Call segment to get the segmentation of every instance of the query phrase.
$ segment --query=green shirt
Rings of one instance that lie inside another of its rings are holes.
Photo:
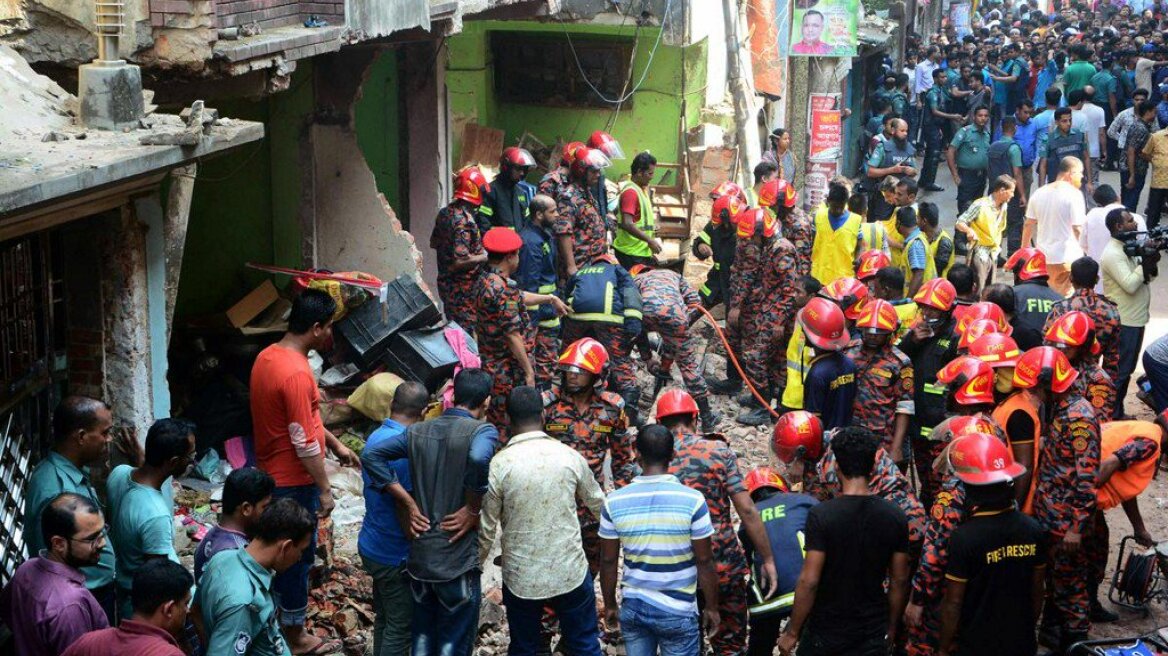
[[[62,493],[74,493],[100,504],[97,493],[90,483],[87,474],[57,452],[52,451],[34,469],[28,480],[24,510],[25,536],[29,554],[34,555],[46,548],[40,530],[40,518],[43,510],[53,498]],[[86,587],[92,590],[114,582],[116,557],[112,541],[107,540],[97,565],[81,568],[86,578]]]
[[[133,575],[151,557],[163,556],[176,563],[181,563],[174,548],[173,504],[169,504],[161,491],[135,482],[131,479],[117,505],[117,512],[110,527],[110,538],[117,547],[117,580],[119,589],[124,593],[131,591]],[[122,617],[131,617],[133,610],[129,594],[125,594],[121,600]]]
[[[942,112],[947,112],[950,99],[950,95],[947,89],[943,88],[939,85],[935,85],[926,93],[924,103],[925,121],[935,124],[939,123],[945,120],[945,119],[934,116],[931,110],[936,109]]]
[[[1057,127],[1052,123],[1052,130],[1044,133],[1039,136],[1038,145],[1038,158],[1048,158],[1049,144],[1050,140],[1056,136],[1056,132],[1059,136],[1063,136]],[[1069,138],[1077,135],[1081,139],[1084,149],[1087,145],[1087,139],[1085,134],[1081,131],[1072,127],[1071,129],[1065,136]]]
[[[956,133],[950,145],[956,150],[955,157],[956,164],[959,169],[974,169],[985,170],[988,165],[988,149],[991,141],[990,132],[986,129],[977,129],[973,124],[962,128]]]
[[[1092,102],[1110,111],[1109,95],[1117,93],[1117,79],[1110,71],[1106,69],[1097,73],[1090,79],[1090,83],[1095,89],[1095,93],[1092,99]]]
[[[273,573],[263,567],[244,549],[221,551],[208,562],[197,591],[195,601],[199,607],[205,625],[210,632],[204,653],[218,655],[277,656],[291,656],[279,627],[276,609],[271,592]]]
[[[1098,72],[1092,63],[1081,61],[1077,61],[1068,65],[1065,70],[1063,76],[1065,88],[1063,93],[1068,94],[1073,91],[1082,89],[1089,84],[1090,80]]]

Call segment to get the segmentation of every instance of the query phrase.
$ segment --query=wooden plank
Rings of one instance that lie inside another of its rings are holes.
[[[457,169],[462,169],[465,165],[476,164],[493,169],[497,168],[498,160],[503,149],[504,137],[504,132],[487,126],[483,126],[473,123],[467,123],[464,130],[461,153]]]

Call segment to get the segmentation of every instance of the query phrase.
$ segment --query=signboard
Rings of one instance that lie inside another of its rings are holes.
[[[755,0],[747,3],[747,17],[750,36],[753,75],[756,91],[774,96],[783,96],[783,80],[786,60],[783,54],[787,52],[790,40],[790,0]]]
[[[857,53],[858,43],[858,21],[862,11],[859,0],[794,0],[790,45],[787,56],[855,57]]]
[[[961,39],[968,35],[972,34],[971,25],[971,6],[966,3],[959,3],[950,6],[950,22],[954,28],[958,39]]]
[[[840,158],[842,151],[842,130],[840,104],[842,95],[837,93],[823,94],[816,93],[809,96],[808,122],[809,140],[808,158],[813,161],[835,161]]]
[[[825,199],[830,181],[838,174],[838,161],[814,161],[808,162],[804,182],[804,193],[805,203],[804,207],[809,209],[818,207]]]

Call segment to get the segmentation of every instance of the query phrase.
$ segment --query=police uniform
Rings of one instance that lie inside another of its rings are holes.
[[[914,416],[910,424],[909,434],[914,456],[914,463],[921,483],[920,494],[922,502],[931,506],[936,492],[941,482],[933,471],[932,464],[945,445],[933,437],[933,429],[946,417],[946,387],[937,382],[937,372],[956,357],[958,341],[954,331],[955,323],[951,315],[934,328],[934,336],[919,342],[911,331],[905,334],[897,347],[911,359],[914,371]]]
[[[607,230],[604,208],[598,206],[595,199],[590,192],[577,182],[573,181],[564,186],[557,198],[558,217],[553,226],[553,233],[557,238],[566,236],[572,239],[574,260],[577,268],[581,268],[608,251]]]
[[[460,202],[455,202],[439,211],[430,240],[430,246],[436,253],[439,273],[437,278],[438,290],[446,317],[456,322],[466,330],[473,332],[477,323],[475,317],[475,301],[476,283],[483,270],[483,265],[476,265],[460,271],[453,271],[454,261],[484,254],[479,226],[472,211]]]
[[[534,346],[534,331],[523,300],[523,293],[514,280],[506,277],[496,268],[488,266],[478,283],[476,298],[477,333],[479,350],[483,366],[493,377],[492,396],[486,419],[499,429],[501,443],[506,439],[506,427],[509,423],[506,411],[507,398],[514,387],[525,383],[525,376],[521,365],[511,353],[508,346],[507,335],[517,333],[522,337],[526,352],[531,353]],[[493,247],[504,253],[513,247],[518,251],[522,243],[517,234],[510,233],[512,239]]]
[[[603,345],[609,356],[611,387],[625,399],[627,411],[634,414],[640,394],[636,382],[634,364],[631,357],[632,342],[639,333],[642,316],[642,301],[631,276],[611,255],[603,255],[580,267],[577,273],[568,282],[564,292],[570,309],[570,314],[564,323],[563,342],[570,344],[584,337],[592,337]]]
[[[972,124],[961,128],[954,137],[950,145],[955,151],[955,163],[961,180],[957,190],[957,209],[959,214],[965,211],[973,201],[984,195],[986,184],[986,171],[989,163],[988,156],[991,143],[991,137],[988,126],[980,128]]]
[[[1038,157],[1046,159],[1047,178],[1046,183],[1054,182],[1057,178],[1061,160],[1066,157],[1073,156],[1082,159],[1085,155],[1088,141],[1085,134],[1078,129],[1072,128],[1064,135],[1059,128],[1052,123],[1052,130],[1039,136]]]
[[[697,350],[697,335],[689,331],[691,312],[690,306],[700,305],[700,297],[679,273],[666,269],[651,269],[638,273],[633,279],[642,300],[644,330],[658,333],[662,340],[659,375],[663,377],[669,377],[673,364],[677,364],[687,390],[696,402],[706,398],[709,394]]]
[[[504,172],[495,177],[490,185],[490,189],[484,196],[482,205],[478,209],[480,229],[487,230],[491,227],[503,227],[520,230],[527,224],[530,214],[530,203],[536,192],[535,187],[522,179],[512,184],[509,173]]]
[[[891,446],[897,414],[913,416],[913,367],[908,357],[890,342],[881,351],[871,352],[863,347],[862,341],[856,339],[845,353],[856,365],[856,401],[851,424],[865,428],[881,437],[882,446],[887,450]]]
[[[954,529],[966,519],[963,484],[954,476],[950,475],[939,489],[930,511],[925,531],[919,566],[912,579],[910,591],[910,603],[922,606],[923,610],[920,625],[908,627],[908,631],[905,652],[908,656],[932,656],[938,652],[940,635],[940,607],[945,588],[944,579],[949,560],[949,541]]]
[[[926,149],[919,182],[922,188],[934,185],[944,143],[944,136],[946,119],[936,117],[932,113],[933,108],[944,112],[950,101],[950,95],[947,89],[939,85],[934,84],[925,95],[923,102],[922,119],[924,138]]]
[[[900,144],[894,139],[883,139],[876,145],[867,161],[868,167],[884,169],[903,164],[916,169],[915,148],[910,140],[906,139],[904,143]],[[873,186],[873,191],[869,196],[870,200],[868,214],[869,221],[883,221],[892,216],[896,208],[885,200],[884,195],[880,191],[880,185],[889,176],[882,176],[877,178],[868,177],[866,184]]]
[[[556,265],[558,257],[558,245],[546,229],[534,224],[527,224],[520,233],[523,245],[520,251],[520,264],[514,278],[523,291],[540,294],[558,294],[558,277]],[[535,325],[534,349],[531,354],[537,385],[544,389],[551,387],[561,346],[561,320],[550,305],[526,307]]]
[[[1042,331],[1044,335],[1052,322],[1067,312],[1080,311],[1088,315],[1094,323],[1096,339],[1100,345],[1102,358],[1102,368],[1113,381],[1118,380],[1119,366],[1119,339],[1120,319],[1117,307],[1114,302],[1090,288],[1076,288],[1070,297],[1053,303]]]
[[[221,552],[211,559],[197,589],[195,602],[199,607],[208,638],[205,653],[220,656],[291,656],[279,626],[276,608],[271,591],[273,572],[263,567],[243,548]]]

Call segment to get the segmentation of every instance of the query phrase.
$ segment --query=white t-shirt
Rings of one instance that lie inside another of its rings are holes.
[[[1048,264],[1069,264],[1083,255],[1083,251],[1073,230],[1073,226],[1083,226],[1085,221],[1085,202],[1081,190],[1066,182],[1056,181],[1038,188],[1027,202],[1026,219],[1037,221],[1035,241],[1037,247],[1046,257]]]
[[[1135,80],[1136,88],[1140,88],[1148,90],[1152,93],[1152,97],[1155,97],[1155,92],[1152,88],[1153,68],[1155,63],[1153,60],[1140,57],[1137,61],[1135,68]]]
[[[1100,158],[1100,145],[1099,140],[1100,130],[1106,127],[1106,119],[1104,110],[1099,106],[1089,102],[1084,102],[1082,109],[1077,111],[1073,110],[1072,122],[1074,127],[1075,119],[1074,115],[1078,114],[1082,116],[1082,128],[1087,136],[1090,158]]]
[[[1123,209],[1124,207],[1121,203],[1117,202],[1103,207],[1097,207],[1087,212],[1080,242],[1085,255],[1101,263],[1102,253],[1110,239],[1110,234],[1105,225],[1105,220],[1108,213],[1115,209]],[[1133,213],[1132,215],[1137,224],[1138,231],[1146,231],[1146,223],[1142,215]],[[1096,292],[1103,293],[1102,280],[1096,286]]]

